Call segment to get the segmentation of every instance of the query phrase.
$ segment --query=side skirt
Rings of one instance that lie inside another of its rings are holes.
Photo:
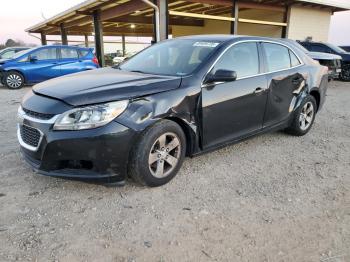
[[[288,127],[290,123],[290,119],[286,120],[273,126],[263,128],[259,130],[244,136],[242,136],[233,140],[228,141],[211,147],[204,150],[193,153],[190,157],[194,157],[218,150],[230,145],[236,144],[240,142],[244,141],[256,136],[267,133],[282,130]]]

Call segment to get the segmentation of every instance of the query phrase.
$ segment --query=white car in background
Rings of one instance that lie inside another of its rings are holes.
[[[138,53],[139,52],[129,52],[128,54],[127,52],[125,56],[117,56],[113,58],[113,64],[116,65],[120,64],[121,63],[125,60],[128,59]]]

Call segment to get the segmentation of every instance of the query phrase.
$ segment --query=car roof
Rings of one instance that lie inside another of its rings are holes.
[[[0,50],[0,51],[10,49],[29,49],[32,47],[25,47],[17,46],[13,46],[11,47],[7,47],[3,49]]]
[[[202,41],[210,41],[210,42],[214,41],[222,43],[228,42],[241,41],[269,41],[283,44],[287,43],[281,39],[276,38],[262,37],[256,36],[236,35],[215,34],[212,35],[198,35],[186,36],[175,38],[178,39],[186,39]]]

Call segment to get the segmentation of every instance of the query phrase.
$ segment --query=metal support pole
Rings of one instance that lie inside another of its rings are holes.
[[[168,26],[169,21],[168,16],[169,18],[168,7],[168,0],[157,0],[157,5],[159,9],[159,21],[160,41],[167,39],[168,39],[168,30],[169,24]]]
[[[155,20],[154,24],[155,26],[155,40],[156,42],[160,41],[160,11],[157,5],[156,5],[149,0],[140,0],[142,1],[148,5],[152,8],[154,9],[155,15],[154,14]]]
[[[68,45],[68,42],[67,33],[63,23],[61,23],[60,26],[61,33],[62,45]]]
[[[124,58],[126,55],[126,48],[125,35],[122,35],[122,52]]]
[[[88,35],[85,34],[84,37],[85,42],[84,40],[85,43],[85,47],[89,47],[89,42]]]
[[[287,26],[284,26],[282,29],[282,36],[280,37],[284,38],[288,38],[288,30],[289,24],[290,10],[290,6],[286,6],[286,10],[285,10],[283,22],[287,24]]]
[[[42,31],[41,34],[41,44],[43,45],[47,45],[47,41],[46,36]]]
[[[96,55],[98,60],[101,67],[105,66],[104,50],[103,33],[102,22],[100,16],[100,11],[96,10],[95,12],[94,10],[93,17],[94,30],[95,36],[94,34],[95,41],[95,45]]]
[[[236,0],[233,0],[232,5],[233,3],[232,8],[232,17],[235,18],[235,21],[231,22],[231,34],[238,34],[238,30],[239,14],[239,8],[238,4]]]

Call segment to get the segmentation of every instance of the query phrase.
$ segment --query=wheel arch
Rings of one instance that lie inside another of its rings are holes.
[[[16,72],[22,75],[23,79],[24,79],[24,83],[26,83],[26,77],[24,73],[25,72],[23,72],[20,70],[16,68],[8,68],[10,69],[5,69],[5,72],[6,74],[12,72]]]
[[[309,94],[315,98],[317,107],[317,111],[319,109],[321,101],[321,97],[320,92],[316,89],[312,89]]]
[[[163,118],[163,119],[172,121],[176,123],[180,126],[184,133],[186,138],[186,156],[189,156],[193,154],[195,146],[196,146],[196,136],[193,130],[186,121],[178,117],[170,116]]]

